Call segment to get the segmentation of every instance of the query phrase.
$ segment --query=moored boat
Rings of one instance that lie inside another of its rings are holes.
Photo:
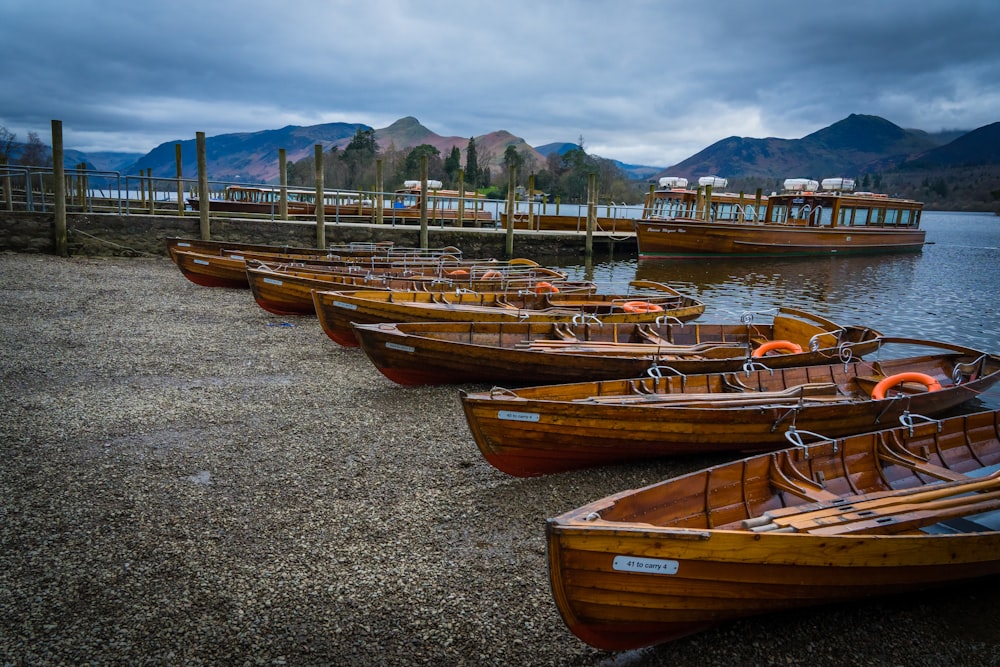
[[[211,287],[250,288],[246,271],[247,262],[255,261],[268,263],[277,266],[293,267],[300,272],[352,273],[356,275],[375,274],[402,277],[446,277],[452,274],[468,276],[471,269],[484,264],[501,273],[509,267],[539,267],[531,260],[516,258],[505,263],[490,259],[460,259],[452,254],[351,256],[345,257],[334,254],[323,256],[311,256],[253,251],[222,251],[218,253],[174,249],[172,255],[175,263],[183,275],[196,284]],[[553,278],[565,279],[565,275],[553,269],[549,269]]]
[[[745,314],[741,321],[726,324],[653,322],[624,324],[584,322],[403,322],[354,325],[354,333],[366,355],[385,376],[401,385],[490,382],[512,385],[559,383],[634,377],[669,367],[663,372],[700,373],[735,371],[747,368],[778,368],[825,363],[861,357],[878,349],[880,332],[862,326],[842,326],[818,315],[782,307],[768,324],[756,322],[752,313]]]
[[[451,293],[371,291],[345,292],[313,291],[316,312],[325,333],[333,340],[341,345],[353,347],[359,345],[353,327],[354,323],[411,322],[421,321],[548,322],[592,321],[606,324],[652,322],[663,320],[685,321],[697,318],[704,312],[705,304],[682,294],[665,284],[648,281],[633,281],[627,294],[602,294],[591,288],[560,291],[556,285],[544,280],[531,289],[519,289],[506,292],[476,292],[461,290]]]
[[[291,267],[249,259],[246,270],[247,280],[255,300],[265,311],[280,315],[316,315],[312,292],[316,290],[413,290],[438,292],[462,289],[481,291],[506,291],[512,289],[533,289],[540,282],[548,282],[560,289],[573,289],[593,288],[594,284],[565,280],[565,274],[536,264],[504,263],[489,263],[433,273],[391,272],[370,271],[362,267],[356,272],[327,270],[305,267]]]
[[[793,427],[831,437],[878,430],[909,411],[935,417],[972,399],[1000,380],[1000,357],[954,344],[905,338],[884,338],[875,359],[748,372],[661,376],[539,386],[515,389],[495,387],[488,391],[462,392],[461,401],[472,434],[486,461],[510,475],[533,476],[633,460],[713,452],[749,452],[773,450],[783,445],[783,431]]]
[[[628,650],[661,643],[738,618],[801,607],[844,602],[929,588],[1000,573],[1000,411],[985,411],[936,421],[911,419],[903,426],[836,440],[825,440],[723,464],[598,500],[548,520],[546,528],[549,576],[554,600],[568,628],[586,643],[604,650]]]
[[[745,203],[734,208],[740,215],[722,214],[718,206],[704,205],[693,211],[676,212],[659,203],[669,201],[670,191],[665,189],[654,192],[654,204],[635,225],[639,258],[690,258],[720,256],[794,256],[864,254],[921,251],[925,240],[925,231],[919,227],[923,203],[869,192],[854,192],[852,179],[832,178],[820,182],[804,179],[786,179],[784,192],[770,195],[762,212],[759,203],[747,212]]]
[[[287,256],[324,257],[331,255],[366,257],[376,255],[387,255],[391,253],[408,252],[414,249],[396,248],[392,241],[365,243],[332,244],[323,249],[285,245],[240,242],[223,240],[207,240],[178,237],[166,237],[165,242],[168,255],[173,259],[175,250],[192,251],[209,254],[231,254],[243,252],[251,253],[256,252]],[[448,247],[440,249],[440,253],[461,256],[461,252],[458,248]]]

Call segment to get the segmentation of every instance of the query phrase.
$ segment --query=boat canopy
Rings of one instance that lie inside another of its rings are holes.
[[[854,179],[846,178],[828,178],[822,180],[821,184],[824,191],[853,191],[855,184]]]
[[[659,178],[659,186],[662,188],[687,188],[688,184],[688,179],[681,177],[668,176]]]
[[[421,180],[408,180],[404,182],[404,189],[416,189],[421,187]],[[428,189],[441,189],[443,185],[441,181],[435,180],[428,180],[427,185]]]
[[[705,187],[710,185],[714,188],[725,188],[728,183],[727,179],[715,176],[699,177],[699,186]]]
[[[804,178],[789,178],[784,181],[783,186],[786,191],[816,191],[819,187],[819,183],[815,180]]]

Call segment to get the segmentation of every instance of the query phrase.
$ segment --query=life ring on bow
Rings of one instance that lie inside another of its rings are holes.
[[[663,307],[662,306],[645,301],[631,301],[623,303],[622,307],[625,312],[633,313],[663,312]]]
[[[493,279],[502,278],[503,274],[499,271],[493,270],[487,270],[483,275],[483,279]]]
[[[548,282],[543,281],[536,284],[533,291],[537,294],[553,293],[557,293],[560,291],[554,286]]]
[[[467,270],[463,269],[456,269],[451,271],[447,271],[447,276],[457,276],[455,277],[464,276],[468,276],[469,274]]]
[[[903,372],[885,378],[876,384],[872,392],[872,398],[875,400],[882,400],[889,389],[905,382],[915,382],[925,385],[928,392],[933,392],[942,389],[941,385],[936,379],[929,375],[918,372]]]
[[[752,357],[757,358],[765,356],[769,352],[776,350],[784,350],[790,353],[802,353],[803,350],[801,346],[793,342],[785,340],[775,340],[765,342],[752,352]]]

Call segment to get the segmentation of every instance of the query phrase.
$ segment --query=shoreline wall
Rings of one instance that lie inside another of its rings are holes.
[[[73,256],[111,256],[166,255],[165,238],[170,237],[200,238],[199,218],[195,215],[67,213],[68,255]],[[211,238],[236,242],[272,243],[308,247],[315,246],[316,228],[315,222],[212,218],[211,223]],[[0,252],[55,254],[54,230],[55,214],[19,211],[0,211]],[[468,257],[504,257],[506,230],[444,227],[428,225],[428,247],[456,246]],[[515,230],[512,254],[517,257],[584,260],[586,235],[581,233],[530,232]],[[379,225],[337,222],[324,225],[327,245],[352,242],[367,243],[390,240],[398,247],[419,247],[420,225]],[[594,234],[592,239],[594,261],[634,258],[637,254],[635,237]]]

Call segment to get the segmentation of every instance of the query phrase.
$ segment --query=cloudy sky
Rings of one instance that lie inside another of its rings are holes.
[[[164,142],[218,134],[343,121],[381,128],[410,115],[439,135],[469,137],[504,129],[534,145],[583,140],[586,152],[635,164],[669,166],[727,136],[799,138],[855,113],[879,115],[902,127],[926,130],[973,129],[1000,120],[1000,0],[838,0],[814,2],[775,0],[507,0],[485,3],[474,0],[160,0],[0,0],[0,123],[24,142],[31,131],[49,144],[53,118],[62,121],[66,149],[146,152]]]

